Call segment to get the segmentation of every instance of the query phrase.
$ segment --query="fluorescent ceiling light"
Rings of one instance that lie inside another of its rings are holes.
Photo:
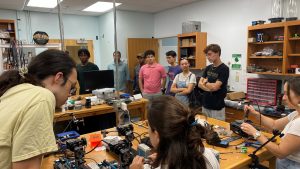
[[[94,12],[104,12],[109,10],[113,8],[113,3],[109,2],[103,2],[99,1],[90,6],[84,9],[83,11]],[[114,5],[118,6],[122,4],[121,3],[117,3]]]
[[[35,7],[48,8],[55,8],[57,5],[57,0],[29,0],[29,1],[27,5],[27,6],[31,7]],[[62,1],[64,0],[60,0],[60,4]]]

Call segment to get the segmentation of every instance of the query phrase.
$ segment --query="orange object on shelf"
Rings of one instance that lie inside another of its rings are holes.
[[[91,148],[95,148],[93,147],[97,146],[99,147],[103,145],[102,144],[101,140],[102,142],[101,135],[102,134],[93,133],[95,134],[91,134],[89,135],[90,139],[89,140]]]

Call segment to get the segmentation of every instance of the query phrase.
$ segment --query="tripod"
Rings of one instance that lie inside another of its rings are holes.
[[[283,134],[278,130],[274,129],[272,133],[273,133],[273,136],[267,141],[259,147],[251,154],[249,154],[249,157],[251,157],[252,161],[250,165],[249,166],[250,169],[267,169],[269,168],[264,166],[260,164],[259,163],[259,159],[255,154],[267,144],[271,141],[273,141],[278,135],[280,138],[285,134]]]

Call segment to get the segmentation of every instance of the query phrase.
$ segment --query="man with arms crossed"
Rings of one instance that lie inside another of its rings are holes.
[[[204,53],[206,54],[207,58],[211,64],[205,68],[203,75],[200,80],[198,86],[202,89],[204,90],[203,99],[203,103],[202,112],[209,117],[210,117],[225,121],[225,104],[224,99],[226,96],[227,90],[227,86],[229,75],[229,68],[221,61],[220,57],[221,53],[221,49],[219,45],[215,44],[210,44],[205,48]]]

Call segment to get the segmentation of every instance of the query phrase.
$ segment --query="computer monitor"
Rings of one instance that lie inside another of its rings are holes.
[[[83,72],[83,78],[85,86],[85,93],[91,93],[92,91],[92,90],[104,88],[114,88],[114,74],[113,70],[102,70],[100,71],[91,71]]]

